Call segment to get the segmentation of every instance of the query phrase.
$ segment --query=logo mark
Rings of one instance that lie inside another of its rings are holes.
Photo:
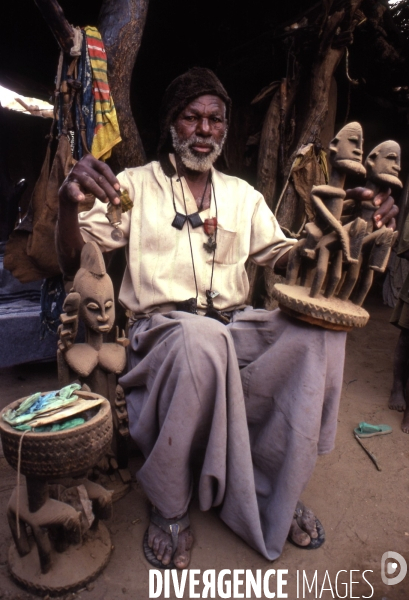
[[[381,564],[381,577],[384,584],[389,585],[395,585],[401,582],[405,577],[407,573],[407,564],[404,558],[399,553],[391,551],[387,551],[382,555]],[[399,573],[394,577],[389,577],[397,571],[399,565],[400,569]],[[395,562],[385,562],[391,559]]]

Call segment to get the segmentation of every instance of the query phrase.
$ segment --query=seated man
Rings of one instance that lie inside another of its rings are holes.
[[[298,500],[314,468],[317,455],[333,448],[342,380],[345,333],[326,330],[292,319],[279,311],[254,310],[246,305],[249,286],[245,268],[247,259],[275,269],[285,267],[289,250],[295,242],[285,237],[260,193],[242,180],[222,174],[212,167],[220,153],[227,133],[231,102],[219,79],[208,69],[195,68],[174,80],[167,89],[162,110],[159,161],[125,171],[116,178],[107,166],[88,155],[75,166],[60,189],[59,250],[65,272],[75,273],[84,241],[96,240],[104,252],[127,245],[127,266],[119,296],[130,317],[128,371],[119,381],[126,389],[131,434],[147,459],[137,477],[152,505],[151,524],[146,535],[145,554],[153,564],[187,568],[193,539],[187,515],[193,487],[192,469],[199,464],[198,495],[202,511],[219,505],[221,518],[248,543],[271,561],[279,556],[288,535],[296,545],[318,547],[324,539],[321,523]],[[119,190],[127,192],[134,206],[112,225],[106,216],[106,201],[119,205]],[[91,211],[77,215],[77,205],[85,200],[84,191],[99,197]],[[388,198],[376,215],[385,223],[395,214]]]

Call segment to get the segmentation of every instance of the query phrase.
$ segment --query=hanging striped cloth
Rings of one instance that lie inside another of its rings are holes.
[[[109,159],[113,147],[121,141],[120,133],[115,106],[110,91],[107,74],[107,60],[104,45],[100,34],[96,27],[88,26],[84,28],[92,70],[94,103],[95,113],[95,129],[91,152],[94,157],[104,160]]]

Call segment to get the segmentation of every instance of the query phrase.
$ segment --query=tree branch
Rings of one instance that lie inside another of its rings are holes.
[[[70,55],[70,51],[74,44],[74,28],[68,23],[60,6],[56,0],[33,0],[39,9],[43,17],[49,26],[63,52]]]
[[[133,117],[130,101],[130,85],[135,62],[141,43],[148,8],[149,0],[104,0],[98,20],[98,28],[104,41],[108,60],[108,74],[111,91],[116,107],[122,140],[113,150],[110,165],[116,173],[126,167],[140,166],[146,162],[145,152]]]

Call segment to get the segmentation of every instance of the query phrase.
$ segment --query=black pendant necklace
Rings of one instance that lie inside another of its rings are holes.
[[[206,219],[204,224],[201,220],[198,212],[191,215],[183,214],[176,211],[173,188],[172,179],[170,179],[172,191],[173,202],[176,214],[175,218],[172,225],[181,231],[187,219],[192,227],[194,227],[190,218],[196,214],[200,220],[200,224],[204,225],[205,232],[208,236],[208,242],[202,245],[208,252],[213,254],[210,283],[210,289],[206,290],[206,300],[207,308],[204,316],[215,319],[224,324],[228,323],[229,319],[214,307],[213,301],[220,293],[213,289],[213,278],[214,272],[217,231],[218,216],[217,211],[217,204],[214,186],[209,174],[209,178],[212,189],[216,213],[216,217]],[[189,298],[188,300],[176,303],[176,310],[197,314],[198,294],[198,286],[189,225],[188,223],[188,234],[192,265],[196,294],[196,298]],[[187,213],[186,202],[182,184],[182,191],[185,213]],[[207,185],[207,183],[200,204],[200,209],[202,208]],[[178,219],[178,226],[174,223]]]
[[[196,228],[203,225],[203,222],[199,214],[199,211],[189,214],[185,214],[179,213],[176,209],[173,187],[172,179],[171,178],[172,194],[173,204],[175,212],[175,216],[173,221],[172,226],[181,231],[187,219],[193,228]],[[200,203],[199,210],[202,210],[205,196],[206,192],[210,179],[210,171],[208,176]],[[179,181],[182,189],[182,193],[184,197],[183,186],[180,176]]]

